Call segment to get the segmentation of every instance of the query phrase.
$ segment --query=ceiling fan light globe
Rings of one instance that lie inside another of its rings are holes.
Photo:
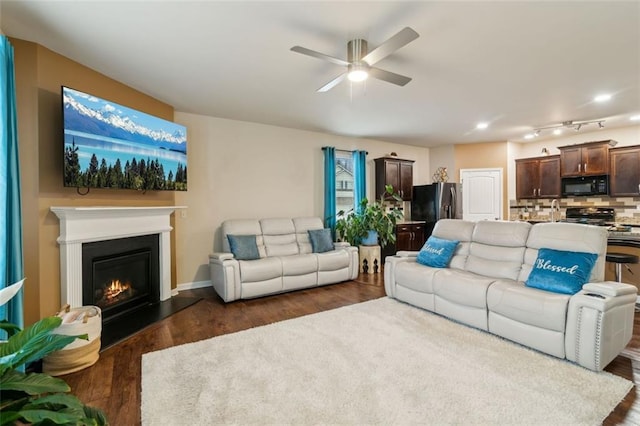
[[[368,77],[368,72],[365,70],[351,70],[348,75],[348,79],[353,82],[361,82],[367,79]]]

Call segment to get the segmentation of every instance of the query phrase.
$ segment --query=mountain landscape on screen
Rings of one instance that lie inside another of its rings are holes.
[[[95,188],[117,188],[143,190],[187,190],[187,148],[186,127],[64,86],[62,90],[64,134],[64,186]]]

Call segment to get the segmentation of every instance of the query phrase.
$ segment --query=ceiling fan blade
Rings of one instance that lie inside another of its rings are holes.
[[[347,73],[343,73],[330,81],[323,86],[318,89],[317,88],[317,92],[324,92],[328,91],[344,80],[347,75]]]
[[[369,70],[369,75],[373,77],[396,85],[403,86],[410,82],[412,79],[408,77],[391,72],[380,69],[379,68],[371,67]]]
[[[382,44],[361,59],[371,66],[407,44],[419,37],[419,34],[409,27],[406,27],[384,42]]]
[[[315,51],[299,46],[293,46],[290,50],[295,52],[314,57],[328,61],[338,65],[344,66],[348,66],[349,62]]]

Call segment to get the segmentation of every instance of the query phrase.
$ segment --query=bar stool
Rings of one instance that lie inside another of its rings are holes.
[[[606,261],[616,264],[616,282],[622,282],[622,264],[635,264],[639,263],[640,259],[637,255],[622,253],[610,252],[606,252]]]

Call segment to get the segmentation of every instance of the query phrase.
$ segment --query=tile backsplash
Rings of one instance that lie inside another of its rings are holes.
[[[565,212],[567,207],[610,207],[615,209],[616,218],[616,222],[640,224],[640,197],[575,197],[573,198],[558,198],[558,204],[560,211],[556,213],[556,220],[565,219]],[[552,199],[538,199],[536,200],[510,200],[510,220],[523,220],[528,213],[528,220],[550,220],[551,206]]]

